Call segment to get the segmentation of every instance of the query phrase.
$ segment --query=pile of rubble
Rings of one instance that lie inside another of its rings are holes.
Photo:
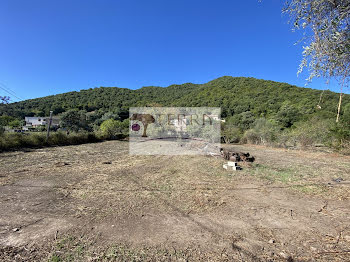
[[[238,152],[231,151],[226,149],[220,148],[220,153],[222,157],[226,160],[237,162],[241,161],[244,162],[254,162],[255,160],[255,158],[248,153]]]
[[[228,160],[227,164],[224,164],[223,167],[224,169],[229,170],[234,170],[234,171],[238,170],[242,170],[242,169],[238,164],[238,162],[254,162],[255,160],[255,158],[248,153],[238,152],[236,152],[221,148],[220,151],[221,156],[226,160]]]

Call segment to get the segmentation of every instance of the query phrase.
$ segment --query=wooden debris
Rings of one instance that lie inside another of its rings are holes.
[[[254,162],[255,160],[255,158],[248,153],[238,152],[231,151],[226,149],[220,148],[220,152],[222,157],[226,160],[232,161],[235,162],[241,162],[239,161],[246,162]]]

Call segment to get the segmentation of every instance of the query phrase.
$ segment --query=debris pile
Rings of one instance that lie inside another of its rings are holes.
[[[246,162],[254,162],[255,160],[255,158],[248,153],[238,152],[231,151],[227,149],[220,148],[220,153],[222,157],[226,160],[232,161],[235,162],[241,162],[239,161]]]

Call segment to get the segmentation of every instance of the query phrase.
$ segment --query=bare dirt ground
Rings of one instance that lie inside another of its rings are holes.
[[[292,151],[254,146],[232,146],[239,151],[249,152],[257,158],[253,165],[244,165],[242,171],[228,172],[222,168],[224,159],[204,156],[128,156],[128,142],[110,141],[101,143],[40,149],[24,152],[0,153],[0,261],[239,261],[350,261],[350,157],[318,152]]]

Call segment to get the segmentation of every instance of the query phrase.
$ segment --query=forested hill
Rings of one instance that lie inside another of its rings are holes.
[[[337,111],[337,106],[339,94],[327,90],[323,92],[321,102],[319,102],[322,91],[294,86],[288,84],[252,78],[224,76],[204,84],[196,84],[188,83],[180,85],[172,85],[166,88],[153,86],[145,87],[135,90],[113,87],[103,87],[66,93],[18,102],[0,106],[0,115],[7,115],[22,118],[26,116],[41,116],[48,115],[50,110],[53,110],[55,115],[73,109],[84,110],[88,112],[97,111],[102,112],[127,112],[128,107],[133,106],[209,106],[222,108],[222,117],[226,118],[249,113],[254,118],[264,117],[270,119],[290,114],[293,114],[294,122],[316,114],[326,118],[335,118]],[[343,95],[343,109],[350,101],[350,95]],[[321,108],[317,107],[318,103]]]

